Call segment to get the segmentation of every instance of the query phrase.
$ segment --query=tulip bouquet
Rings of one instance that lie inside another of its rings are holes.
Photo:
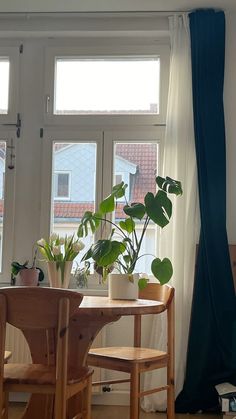
[[[58,262],[73,261],[74,259],[85,246],[83,242],[79,240],[74,238],[74,235],[70,236],[60,237],[58,234],[54,233],[49,237],[49,240],[47,241],[43,238],[42,238],[36,242],[42,255],[45,261],[54,261]]]
[[[48,242],[43,238],[37,241],[38,247],[43,257],[43,260],[47,262],[48,275],[50,286],[57,287],[68,288],[70,280],[72,265],[73,261],[79,253],[84,247],[84,243],[77,238],[74,238],[74,235],[70,236],[61,237],[57,234],[53,233],[49,238]]]

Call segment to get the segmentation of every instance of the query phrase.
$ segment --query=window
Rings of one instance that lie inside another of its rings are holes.
[[[44,232],[52,231],[57,233],[61,236],[76,234],[81,217],[86,210],[95,212],[96,202],[101,199],[101,188],[102,182],[100,169],[102,165],[102,133],[98,132],[91,132],[87,131],[82,133],[67,131],[66,135],[60,131],[45,131],[44,156],[43,184],[46,186],[43,190],[42,200],[47,204],[45,206],[50,210],[46,213],[42,214],[42,219],[41,223],[43,236],[49,234]],[[55,200],[56,181],[58,174],[68,174],[70,179],[70,201],[58,196]],[[94,238],[91,232],[84,241],[86,248],[93,242]],[[51,171],[52,188],[47,181],[47,173]],[[81,252],[74,263],[74,269],[77,263],[81,258],[84,252]],[[68,167],[71,171],[68,173]]]
[[[46,103],[45,123],[53,128],[46,135],[45,145],[48,151],[44,153],[51,168],[51,176],[54,181],[52,188],[54,196],[49,191],[46,199],[50,199],[51,216],[46,227],[62,235],[76,233],[82,216],[84,212],[98,210],[98,203],[111,192],[112,185],[123,181],[127,184],[126,197],[128,201],[138,201],[143,198],[147,191],[155,191],[155,178],[158,172],[161,155],[160,148],[164,128],[154,128],[153,124],[164,123],[167,91],[167,49],[155,46],[151,48],[141,47],[139,53],[123,53],[107,48],[102,51],[96,49],[96,55],[89,46],[86,50],[74,47],[67,49],[53,47],[47,49],[45,85]],[[157,228],[150,223],[142,251],[148,255],[139,262],[139,271],[150,273],[150,254],[157,254]],[[101,237],[105,237],[108,233],[102,225],[93,238],[92,232],[86,239],[86,246]],[[54,125],[63,127],[61,132],[53,129]],[[116,214],[118,221],[121,216],[118,206]],[[51,155],[51,164],[48,157]]]
[[[149,114],[159,114],[159,87],[160,65],[159,57],[153,58],[130,58],[126,57],[114,58],[105,57],[101,59],[89,58],[91,59],[67,58],[62,57],[55,60],[55,80],[54,87],[55,93],[54,114],[61,114]]]
[[[141,142],[130,141],[122,142],[114,141],[114,168],[115,178],[117,177],[116,170],[117,167],[122,167],[124,175],[122,180],[128,185],[126,192],[126,198],[131,202],[139,202],[143,203],[143,199],[147,192],[153,192],[155,195],[156,187],[155,179],[157,175],[159,164],[159,142],[157,137],[155,141],[149,142],[146,137],[145,140]],[[150,255],[157,254],[158,230],[154,224],[150,223],[146,232],[142,245],[141,254],[145,254],[145,258],[140,258],[137,264],[137,268],[139,272],[143,272],[149,274],[151,273],[150,268],[153,257]],[[122,204],[116,208],[115,221],[117,224],[125,215],[121,212]],[[140,236],[143,226],[143,221],[136,222],[138,236]]]
[[[7,275],[9,275],[9,268],[12,258],[13,227],[14,225],[13,220],[14,208],[13,210],[14,196],[14,190],[15,176],[14,171],[12,171],[9,157],[7,157],[7,150],[13,150],[15,142],[13,139],[14,133],[12,132],[3,132],[2,133],[0,129],[0,278],[7,278]],[[5,239],[7,236],[7,240]]]
[[[7,114],[9,109],[9,73],[10,67],[9,58],[2,58],[4,57],[0,58],[0,89],[1,93],[0,100],[0,114]]]
[[[55,172],[54,179],[54,199],[59,200],[69,200],[70,198],[70,173],[62,172]]]
[[[169,52],[167,47],[155,44],[134,46],[128,45],[119,46],[115,45],[111,46],[105,45],[100,39],[101,45],[96,47],[89,45],[84,48],[79,46],[67,48],[60,47],[48,47],[46,51],[45,92],[45,124],[71,125],[78,124],[89,127],[100,125],[110,126],[128,124],[135,125],[165,123],[168,79],[168,64]]]
[[[0,123],[17,123],[18,103],[19,74],[19,47],[0,47],[0,107]]]
[[[137,199],[137,180],[140,173],[140,164],[130,152],[131,148],[138,149],[155,143],[157,172],[161,158],[168,80],[168,46],[162,45],[155,40],[133,36],[121,37],[62,37],[58,38],[38,37],[35,32],[34,37],[24,37],[23,42],[23,53],[19,54],[16,38],[0,40],[0,142],[5,153],[3,160],[5,167],[0,174],[0,200],[2,204],[1,222],[0,275],[2,281],[9,284],[11,261],[16,260],[23,263],[27,260],[31,263],[34,243],[42,237],[47,237],[52,230],[64,235],[76,233],[83,213],[87,210],[98,211],[98,203],[110,193],[113,184],[122,180],[128,184],[127,200]],[[90,233],[85,244],[90,244],[96,239],[110,234],[101,227],[94,236]],[[18,112],[22,121],[21,139],[16,138],[16,125]],[[156,247],[154,230],[149,241],[151,252]],[[94,277],[88,283],[99,291],[98,278]],[[38,261],[39,266],[46,272],[45,264]],[[146,97],[141,91],[145,85]],[[138,102],[136,94],[143,100]],[[13,137],[13,150],[11,143]]]
[[[48,196],[43,196],[43,202],[50,200],[51,216],[48,220],[48,228],[62,236],[76,234],[82,216],[85,211],[94,211],[98,209],[97,204],[101,199],[109,194],[113,184],[122,180],[128,184],[126,196],[128,200],[140,201],[148,190],[155,192],[155,178],[158,171],[160,158],[160,145],[164,130],[160,128],[144,128],[130,131],[121,130],[115,131],[108,130],[78,133],[67,131],[67,142],[64,134],[59,131],[46,132],[44,156],[51,156],[51,163],[48,158],[48,168],[44,168],[45,174],[51,166],[51,177],[55,179],[55,174],[62,173],[65,168],[65,161],[70,167],[71,188],[70,201],[58,198],[56,201],[48,189]],[[150,224],[146,237],[143,243],[142,253],[148,254],[145,258],[140,259],[139,267],[140,271],[150,273],[150,254],[157,254],[157,242],[158,232],[155,225]],[[101,228],[94,237],[91,232],[84,240],[87,249],[94,240],[110,233]],[[89,280],[89,286],[98,289],[102,289],[93,270]],[[118,222],[123,216],[117,207],[116,217]],[[75,261],[74,265],[81,260],[83,253],[82,251]],[[58,154],[61,158],[56,160]],[[142,226],[140,222],[140,232]]]

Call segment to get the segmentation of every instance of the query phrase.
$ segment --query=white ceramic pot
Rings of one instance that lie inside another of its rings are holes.
[[[52,261],[48,261],[47,264],[48,272],[48,276],[50,287],[61,288],[68,288],[69,286],[71,276],[71,272],[73,261],[57,262]]]
[[[112,299],[120,299],[133,300],[138,299],[139,290],[138,286],[139,274],[134,274],[130,275],[126,274],[114,274],[112,273],[108,275],[108,284],[109,298]]]
[[[35,268],[30,268],[28,269],[24,269],[20,270],[17,276],[17,284],[15,285],[24,286],[36,286],[38,285],[39,271],[40,273],[39,269]]]

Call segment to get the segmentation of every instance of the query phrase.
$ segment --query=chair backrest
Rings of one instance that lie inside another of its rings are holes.
[[[168,336],[168,340],[173,342],[174,330],[174,309],[173,305],[174,299],[174,291],[175,291],[173,287],[167,284],[162,285],[158,283],[148,283],[146,287],[142,290],[139,290],[139,298],[143,299],[160,301],[163,303],[164,307],[162,311],[168,310],[167,313],[167,322]],[[136,315],[134,319],[134,347],[141,347],[141,315]],[[169,345],[169,349],[172,351],[171,345]]]
[[[165,306],[167,308],[171,302],[174,296],[174,288],[171,286],[167,284],[162,285],[158,283],[148,283],[146,287],[142,290],[139,291],[139,298],[144,299],[161,301]]]
[[[43,352],[44,360],[45,365],[55,365],[56,376],[55,393],[57,398],[62,399],[66,393],[66,389],[68,366],[68,348],[69,320],[82,301],[83,295],[69,290],[50,288],[26,287],[12,287],[0,289],[0,389],[1,395],[3,390],[4,360],[6,325],[7,322],[23,331],[25,333],[30,333],[40,345],[37,350],[42,351],[44,346],[47,353]],[[44,340],[38,340],[39,335]]]
[[[6,321],[10,324],[22,330],[33,329],[47,329],[56,327],[58,322],[58,317],[59,301],[63,298],[68,298],[69,302],[69,316],[71,316],[75,310],[80,304],[83,298],[83,295],[73,291],[62,289],[49,288],[31,287],[9,287],[7,288],[0,288],[0,295],[5,298],[7,307],[6,317]]]

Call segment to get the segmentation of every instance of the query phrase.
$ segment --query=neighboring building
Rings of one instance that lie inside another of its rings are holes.
[[[96,152],[95,145],[87,143],[83,144],[72,143],[71,145],[58,146],[54,154],[54,223],[79,221],[81,217],[86,210],[94,211],[95,193],[95,184]],[[156,144],[134,144],[117,144],[116,150],[114,185],[123,181],[128,184],[126,195],[127,200],[131,202],[137,202],[142,201],[145,194],[149,191],[155,192],[156,187],[155,180],[157,165]],[[121,219],[122,215],[119,210],[116,216]],[[90,169],[94,166],[94,170]]]

